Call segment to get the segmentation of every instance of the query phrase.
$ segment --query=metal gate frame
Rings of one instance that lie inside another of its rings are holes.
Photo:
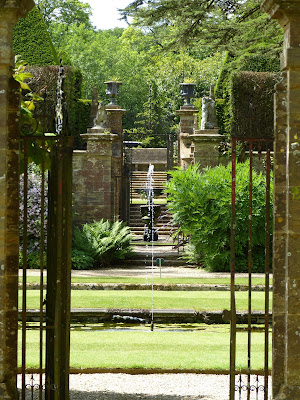
[[[39,391],[39,399],[42,399],[44,391],[46,400],[63,400],[69,398],[69,369],[70,335],[71,254],[72,234],[72,138],[66,137],[28,137],[24,138],[24,200],[23,237],[22,304],[22,320],[21,324],[22,338],[22,384],[21,399],[25,400],[26,391]],[[27,285],[28,229],[27,225],[28,219],[28,171],[29,149],[33,142],[42,149],[41,172],[41,178],[40,187],[41,191],[40,248],[40,280],[39,285],[40,299],[39,310],[34,311],[27,309]],[[39,340],[39,368],[34,371],[26,367],[27,346],[26,342],[27,332],[31,328],[32,315],[38,320]],[[44,206],[46,197],[48,192],[47,244],[45,244],[44,217]],[[35,372],[40,375],[38,384],[32,380],[30,384],[26,383],[26,374]],[[50,155],[50,166],[48,174],[48,188],[46,191],[46,180],[45,167],[46,159]],[[47,257],[45,266],[43,256],[46,251]],[[44,272],[47,272],[47,282],[44,281]]]
[[[56,135],[28,136],[22,138],[24,175],[23,245],[22,296],[22,319],[21,323],[22,339],[22,363],[21,370],[22,380],[21,399],[25,400],[26,392],[30,391],[33,399],[33,392],[38,391],[40,400],[69,400],[70,331],[71,265],[72,237],[72,160],[73,144],[72,137],[68,136],[67,124],[64,116],[66,112],[63,87],[64,81],[64,69],[61,62],[58,73],[56,96]],[[27,310],[27,258],[29,253],[28,246],[28,169],[30,158],[36,149],[38,151],[41,174],[40,189],[41,193],[40,214],[40,253],[39,310]],[[30,327],[30,320],[38,320],[39,340],[39,368],[34,370],[27,368],[27,332]],[[26,374],[35,372],[40,376],[37,384],[31,375],[30,383],[26,383]],[[47,226],[45,232],[45,202],[47,196],[48,202]],[[46,191],[46,169],[48,173],[48,187]],[[45,283],[44,279],[44,271],[48,277]],[[46,265],[43,259],[46,252]]]
[[[247,392],[247,400],[251,399],[251,393],[255,393],[257,400],[259,392],[264,392],[264,400],[268,400],[269,362],[269,326],[270,322],[269,313],[269,286],[271,239],[270,224],[270,187],[271,165],[271,151],[273,144],[273,138],[248,138],[232,137],[232,202],[231,225],[231,300],[230,323],[230,400],[234,400],[236,391],[241,399],[242,392]],[[258,149],[258,153],[261,154],[263,147],[266,155],[266,165],[265,169],[266,179],[266,199],[265,222],[265,299],[264,322],[264,385],[261,385],[257,376],[255,384],[251,383],[251,374],[253,373],[251,365],[251,345],[252,323],[251,319],[252,315],[252,259],[252,202],[253,198],[252,183],[253,161],[253,153],[255,148]],[[248,324],[247,328],[248,336],[248,344],[247,355],[248,359],[246,375],[247,377],[247,383],[243,384],[240,371],[236,371],[236,334],[237,330],[236,315],[235,288],[235,244],[236,200],[236,176],[237,142],[241,142],[243,146],[247,145],[249,152],[249,215],[248,230],[249,234],[248,249]],[[236,376],[240,376],[236,384]]]

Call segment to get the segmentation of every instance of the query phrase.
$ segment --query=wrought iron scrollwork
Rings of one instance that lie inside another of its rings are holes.
[[[258,374],[257,376],[256,374],[255,383],[249,384],[248,382],[244,382],[241,373],[238,378],[238,381],[235,386],[235,392],[239,392],[239,400],[243,399],[242,398],[242,393],[245,392],[250,393],[250,392],[255,394],[255,400],[259,400],[259,393],[262,392],[264,393],[266,388],[263,384],[261,384]]]
[[[36,383],[33,375],[33,373],[30,378],[30,382],[25,385],[25,389],[32,392],[35,391],[44,391],[48,390],[55,391],[57,388],[55,384],[43,383],[44,384]]]

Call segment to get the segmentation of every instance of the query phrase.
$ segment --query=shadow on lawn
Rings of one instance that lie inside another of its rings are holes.
[[[167,395],[157,394],[159,395],[143,394],[139,394],[119,393],[107,391],[92,392],[80,391],[70,391],[70,400],[84,399],[85,400],[202,400],[213,400],[213,397],[201,396],[195,396]]]

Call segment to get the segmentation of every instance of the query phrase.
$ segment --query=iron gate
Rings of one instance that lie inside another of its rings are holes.
[[[232,138],[232,209],[231,232],[231,292],[230,331],[230,400],[239,399],[255,400],[262,399],[267,400],[269,393],[268,385],[269,381],[269,341],[270,319],[269,298],[271,251],[271,219],[272,215],[271,202],[271,152],[273,144],[273,138],[258,139],[250,138]],[[241,371],[236,368],[237,328],[237,318],[235,292],[236,262],[236,251],[235,247],[236,229],[236,173],[237,151],[238,145],[242,154],[248,152],[249,162],[249,207],[248,230],[248,321],[246,329],[247,333],[247,367],[246,371]],[[259,371],[263,376],[263,380],[259,377],[259,373],[252,368],[252,335],[254,330],[252,319],[252,265],[253,221],[255,217],[253,214],[253,189],[252,185],[253,181],[254,157],[255,154],[261,161],[264,167],[264,172],[266,180],[265,194],[266,198],[265,221],[265,269],[264,324],[264,366],[263,371]]]
[[[23,170],[22,185],[23,191],[21,213],[21,236],[22,262],[21,279],[22,283],[20,311],[21,349],[21,367],[19,371],[21,375],[21,399],[36,398],[50,400],[69,400],[69,370],[70,336],[71,252],[72,240],[72,138],[67,135],[67,128],[63,117],[64,113],[63,85],[64,75],[64,70],[62,64],[59,68],[57,84],[56,123],[56,135],[28,136],[21,138],[21,149]],[[39,305],[30,303],[31,299],[28,295],[28,266],[33,254],[39,254],[39,282],[35,285],[39,292]],[[37,360],[28,362],[28,356],[34,352],[30,344],[31,331],[38,333],[38,368],[30,368],[30,362],[36,364]],[[34,185],[30,180],[33,158],[39,166],[39,172],[35,166]],[[30,192],[31,185],[36,196],[31,197]],[[33,397],[34,392],[39,393]],[[35,216],[31,217],[34,210]],[[32,373],[38,374],[37,378]]]
[[[68,399],[69,351],[70,300],[71,258],[71,227],[72,221],[71,204],[72,142],[70,138],[60,137],[44,137],[38,138],[25,137],[24,142],[23,214],[22,239],[22,252],[23,256],[22,277],[21,326],[22,337],[21,348],[22,400],[26,398],[26,391],[39,391],[39,399],[44,398],[48,400]],[[39,307],[37,308],[28,303],[28,258],[31,254],[31,249],[29,245],[30,229],[28,229],[29,207],[40,207],[40,219],[37,226],[40,232],[39,249],[40,256],[39,293]],[[41,149],[41,169],[39,186],[35,189],[40,191],[40,204],[33,204],[28,194],[29,178],[29,154],[33,143]],[[33,369],[27,367],[28,342],[27,338],[29,330],[39,331],[39,367]],[[26,374],[36,372],[39,376],[38,382],[32,380],[28,383],[26,379]],[[48,205],[48,212],[45,216],[45,205]]]

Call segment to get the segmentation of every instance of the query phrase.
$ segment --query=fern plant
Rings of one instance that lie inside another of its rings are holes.
[[[117,221],[113,223],[103,219],[99,221],[95,221],[92,223],[83,225],[82,230],[77,227],[73,230],[73,248],[84,253],[94,261],[94,265],[106,266],[117,260],[123,259],[127,256],[132,253],[130,242],[132,238],[129,227],[127,227],[124,223]]]

